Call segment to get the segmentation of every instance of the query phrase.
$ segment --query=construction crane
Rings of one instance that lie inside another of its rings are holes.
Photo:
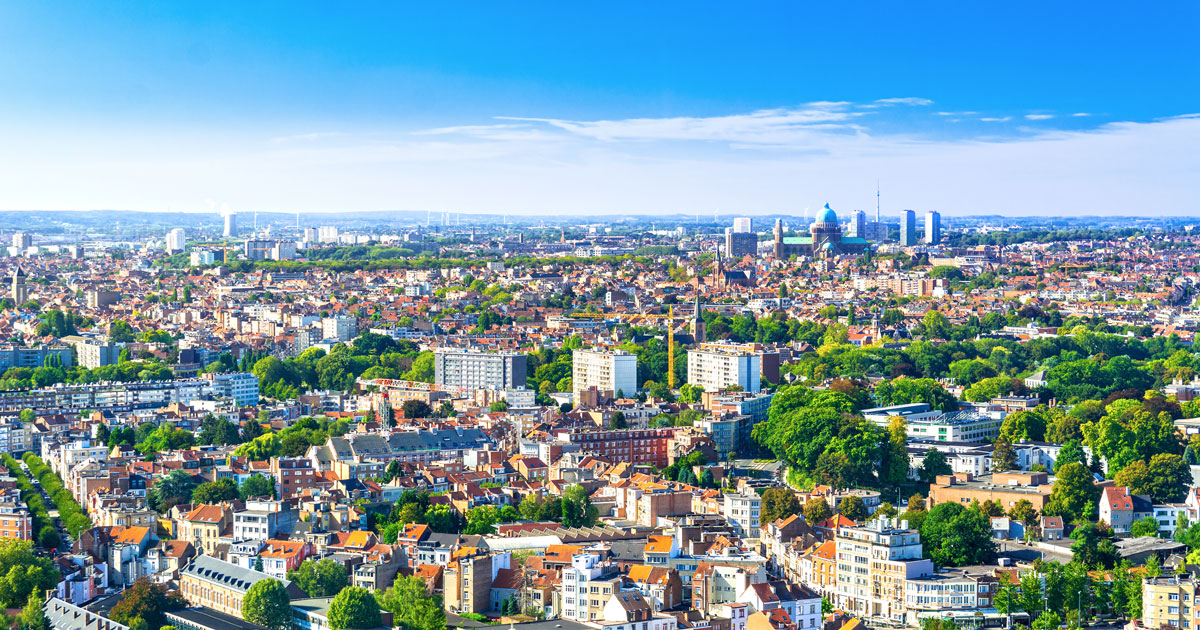
[[[675,390],[675,354],[674,331],[676,317],[673,313],[673,305],[669,305],[667,314],[647,314],[599,313],[581,312],[571,313],[568,317],[577,318],[608,319],[613,318],[635,323],[640,320],[658,320],[666,322],[668,342],[668,366],[667,375],[669,388]]]

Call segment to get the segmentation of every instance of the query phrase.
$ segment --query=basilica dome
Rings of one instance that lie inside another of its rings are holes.
[[[816,219],[816,223],[829,223],[836,224],[838,221],[836,214],[830,207],[828,203],[826,203],[822,211],[818,215]]]

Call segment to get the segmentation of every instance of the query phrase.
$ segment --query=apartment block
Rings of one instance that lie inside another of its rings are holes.
[[[1200,609],[1196,608],[1197,582],[1194,577],[1185,574],[1143,578],[1142,589],[1142,628],[1162,628],[1171,627],[1186,630],[1193,630],[1200,627]]]
[[[439,385],[469,389],[490,389],[495,390],[524,388],[526,384],[526,355],[519,353],[497,353],[466,350],[440,350],[435,353],[435,383]]]
[[[736,386],[747,392],[758,392],[761,388],[761,360],[759,355],[736,347],[723,346],[719,344],[703,344],[698,350],[688,350],[688,383],[703,387],[705,392],[714,392]]]
[[[638,391],[637,356],[623,350],[614,350],[610,351],[587,349],[573,351],[572,378],[572,391],[574,399],[579,404],[585,392],[594,388],[601,399],[610,399],[620,393],[626,396],[631,396]]]
[[[905,581],[935,573],[932,560],[922,559],[922,548],[919,531],[908,527],[907,521],[879,517],[858,527],[844,527],[837,530],[835,537],[837,553],[837,570],[836,605],[857,616],[903,623],[906,617],[905,598]]]

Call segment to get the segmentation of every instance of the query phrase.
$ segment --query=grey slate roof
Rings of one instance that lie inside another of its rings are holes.
[[[405,452],[435,450],[457,450],[478,448],[490,442],[486,434],[478,428],[462,429],[461,436],[458,431],[452,430],[407,432],[393,433],[388,440],[388,444],[392,452]]]
[[[51,628],[55,630],[129,630],[127,626],[118,623],[100,615],[96,614],[57,598],[51,598],[44,604],[43,609]]]
[[[181,576],[190,575],[198,578],[244,594],[253,584],[265,579],[275,579],[265,573],[242,567],[205,555],[199,555],[181,571]],[[293,597],[305,595],[301,589],[286,579],[281,581]]]

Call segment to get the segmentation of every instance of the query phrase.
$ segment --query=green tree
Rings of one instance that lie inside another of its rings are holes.
[[[266,431],[262,425],[269,423],[269,414],[265,422],[260,413],[259,421],[247,421],[242,427],[242,442],[249,442],[263,435]]]
[[[57,529],[52,525],[47,524],[43,526],[39,532],[38,539],[39,544],[43,549],[50,550],[59,548],[62,544],[62,539]]]
[[[1074,541],[1070,548],[1075,559],[1087,567],[1107,567],[1112,566],[1116,559],[1117,553],[1111,539],[1106,536],[1106,530],[1102,530],[1095,522],[1083,522],[1076,525],[1069,537]]]
[[[181,503],[190,503],[193,491],[198,484],[197,480],[184,470],[175,470],[154,482],[152,487],[147,491],[147,500],[150,508],[160,513],[166,513],[175,505]]]
[[[232,445],[241,443],[238,426],[223,416],[214,416],[210,414],[204,418],[201,424],[201,429],[197,436],[196,443],[203,445]]]
[[[469,535],[486,535],[495,533],[495,524],[499,521],[498,512],[494,506],[486,505],[482,505],[470,509],[466,515],[467,524],[462,533]]]
[[[934,506],[928,513],[920,527],[921,537],[927,554],[940,566],[959,566],[990,563],[995,556],[996,549],[991,537],[990,518],[977,507],[966,507],[958,503],[944,502]]]
[[[598,511],[591,503],[588,493],[584,487],[579,485],[572,485],[564,493],[562,499],[562,524],[567,527],[584,527],[594,525],[598,517]]]
[[[803,507],[803,511],[805,519],[810,525],[814,525],[831,517],[833,513],[827,502],[824,498],[812,498],[805,503]]]
[[[1030,501],[1026,499],[1021,499],[1014,504],[1010,509],[1008,514],[1011,519],[1018,521],[1028,527],[1032,526],[1037,523],[1038,516],[1037,512]]]
[[[1056,471],[1067,463],[1076,462],[1086,466],[1088,462],[1086,454],[1078,440],[1073,439],[1065,441],[1055,461],[1054,465]]]
[[[1161,503],[1182,501],[1191,482],[1190,468],[1180,455],[1165,453],[1154,454],[1148,465],[1140,460],[1132,462],[1120,470],[1113,479],[1118,486],[1127,487],[1132,494],[1148,494],[1157,502]]]
[[[45,616],[43,606],[43,600],[39,593],[30,595],[26,604],[15,620],[15,625],[11,626],[15,630],[49,630],[50,626]],[[7,616],[4,621],[8,621]]]
[[[950,323],[945,315],[935,310],[930,310],[925,315],[922,321],[924,328],[924,335],[925,339],[948,339],[950,335]]]
[[[135,341],[135,336],[133,328],[127,323],[121,320],[114,320],[109,325],[108,334],[111,341],[118,343],[126,343]]]
[[[933,483],[938,476],[948,475],[952,473],[952,469],[946,459],[944,453],[931,447],[926,453],[921,467],[918,472],[919,479],[926,483]]]
[[[364,587],[352,586],[344,589],[337,593],[330,605],[328,619],[331,630],[367,630],[378,627],[381,623],[380,608],[373,594]]]
[[[911,378],[903,377],[890,380],[879,385],[876,389],[876,393],[881,403],[885,405],[892,405],[924,402],[930,404],[934,408],[946,412],[956,411],[958,407],[958,402],[953,395],[946,391],[938,381],[930,378]]]
[[[330,558],[318,560],[307,559],[296,569],[287,572],[287,579],[297,584],[304,592],[312,597],[328,597],[333,596],[346,588],[349,584],[348,575],[345,567],[342,563]]]
[[[1071,522],[1081,519],[1095,519],[1098,512],[1099,489],[1095,484],[1090,471],[1079,462],[1071,462],[1061,467],[1057,475],[1047,504],[1043,510],[1044,514],[1062,516]]]
[[[1002,437],[995,440],[993,452],[993,461],[992,472],[998,472],[1011,471],[1017,469],[1017,456],[1012,444],[1010,441]]]
[[[900,485],[907,481],[910,464],[907,451],[907,424],[902,417],[896,416],[889,421],[888,432],[888,444],[886,452],[886,461],[881,480],[896,485]]]
[[[1038,616],[1044,607],[1043,584],[1036,571],[1027,571],[1020,579],[1020,589],[1018,597],[1019,609],[1028,613],[1032,618]]]
[[[1158,521],[1152,516],[1147,516],[1132,523],[1130,530],[1131,537],[1158,537]]]
[[[292,626],[292,620],[291,599],[282,582],[275,579],[264,579],[257,582],[250,587],[244,596],[242,610],[244,619],[273,630],[290,630]]]
[[[426,418],[432,415],[432,410],[430,406],[423,401],[415,400],[408,400],[403,403],[402,408],[402,412],[405,418],[409,419],[418,418]],[[407,379],[411,381],[416,379]]]
[[[767,524],[779,519],[783,519],[800,512],[801,506],[794,492],[789,488],[770,488],[764,491],[761,497],[760,524]]]
[[[258,474],[253,474],[243,480],[238,490],[240,497],[244,500],[256,497],[262,497],[275,498],[276,494],[275,489],[275,483],[273,479],[264,475]]]
[[[376,593],[376,597],[381,608],[393,613],[396,625],[407,630],[444,630],[447,625],[441,595],[430,595],[426,584],[420,577],[414,576],[402,577],[398,576],[391,587],[385,591]]]
[[[628,428],[628,424],[625,415],[622,411],[615,411],[611,417],[609,425],[611,429],[620,430]]]
[[[856,522],[862,522],[870,515],[861,497],[854,494],[843,499],[838,506],[838,510],[840,514]]]
[[[1047,428],[1047,418],[1042,407],[1031,410],[1017,411],[1007,416],[1001,426],[1001,436],[1010,442],[1029,441],[1044,441]]]
[[[123,592],[121,600],[111,609],[110,617],[119,623],[129,625],[136,619],[142,619],[150,628],[158,628],[166,623],[165,612],[186,608],[187,602],[178,591],[171,591],[163,584],[154,584],[147,576],[138,579],[127,589]]]
[[[231,501],[239,498],[239,493],[237,484],[231,479],[227,478],[223,478],[216,481],[203,483],[196,487],[192,495],[192,502],[198,504],[215,504],[224,501]]]

